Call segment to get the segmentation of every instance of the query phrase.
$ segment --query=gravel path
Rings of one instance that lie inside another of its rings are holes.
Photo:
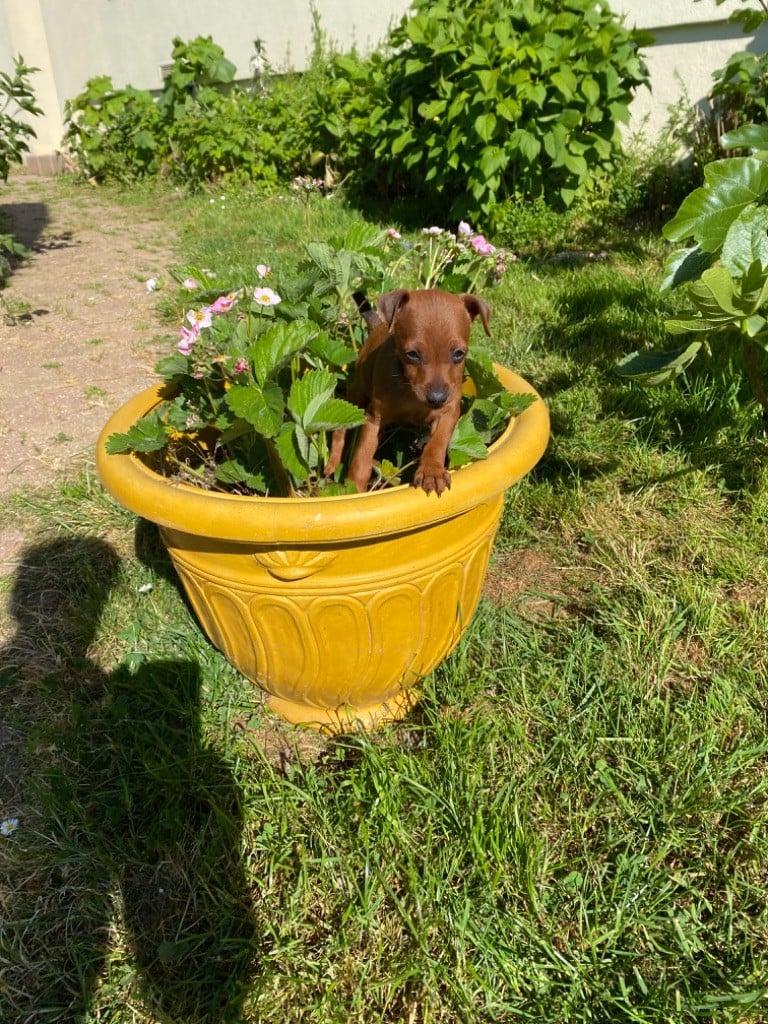
[[[0,502],[15,492],[47,487],[93,462],[93,452],[98,433],[114,407],[154,380],[152,368],[167,346],[160,336],[170,333],[156,314],[157,296],[147,291],[146,281],[173,263],[172,246],[164,221],[147,219],[145,210],[120,205],[97,189],[72,187],[56,180],[17,175],[0,188],[0,231],[11,232],[33,251],[32,258],[14,271],[0,295]],[[23,535],[0,524],[0,576],[12,569]]]

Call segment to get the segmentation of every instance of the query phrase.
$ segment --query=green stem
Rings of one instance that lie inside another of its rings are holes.
[[[288,473],[283,465],[276,447],[271,439],[264,438],[270,464],[277,483],[277,496],[282,497],[295,497],[295,491],[292,482]]]

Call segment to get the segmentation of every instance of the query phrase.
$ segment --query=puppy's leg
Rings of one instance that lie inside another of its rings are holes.
[[[370,481],[374,458],[379,442],[381,427],[381,420],[371,413],[367,413],[365,422],[361,427],[347,478],[352,481],[358,491],[366,490]]]
[[[328,461],[323,469],[323,475],[326,477],[332,476],[341,461],[346,435],[346,428],[340,428],[333,431]]]
[[[421,487],[428,494],[434,490],[439,497],[445,489],[449,489],[451,485],[451,477],[445,466],[447,452],[457,417],[450,415],[443,415],[433,421],[431,435],[423,450],[417,471],[414,477],[414,487]]]

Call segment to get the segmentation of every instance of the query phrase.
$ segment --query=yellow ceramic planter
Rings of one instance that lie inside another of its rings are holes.
[[[162,388],[152,388],[123,405],[106,424],[97,446],[97,469],[106,488],[122,505],[157,525],[206,635],[238,670],[267,691],[269,706],[288,721],[336,731],[371,726],[403,716],[417,698],[419,684],[454,647],[476,609],[501,513],[504,493],[539,461],[549,438],[549,416],[540,398],[513,421],[489,451],[489,457],[453,472],[451,489],[438,498],[406,485],[375,493],[306,499],[262,498],[219,494],[172,482],[155,473],[134,455],[108,455],[104,445],[109,434],[123,432],[161,400]],[[503,384],[513,393],[535,391],[512,371],[496,367]]]

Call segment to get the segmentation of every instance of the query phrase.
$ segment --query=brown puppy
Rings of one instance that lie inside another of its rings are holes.
[[[447,449],[459,415],[466,354],[472,321],[479,316],[486,334],[490,334],[488,326],[491,311],[485,300],[470,294],[457,295],[437,289],[411,291],[399,289],[381,296],[374,312],[361,295],[356,299],[371,330],[358,356],[354,379],[347,396],[348,400],[364,409],[366,414],[347,476],[361,492],[369,483],[373,461],[383,431],[389,424],[402,423],[429,428],[429,437],[424,447],[414,480],[414,486],[439,495],[450,486],[450,476],[446,468]],[[346,430],[334,431],[329,460],[324,470],[326,477],[334,472],[341,460]]]

